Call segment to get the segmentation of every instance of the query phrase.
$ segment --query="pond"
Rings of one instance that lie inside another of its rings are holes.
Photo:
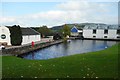
[[[26,55],[22,55],[23,58],[28,59],[42,60],[46,59],[55,58],[59,57],[72,55],[77,54],[81,54],[83,53],[96,51],[103,50],[107,48],[112,46],[113,45],[117,43],[118,42],[112,41],[108,41],[92,40],[71,40],[71,42],[64,43],[58,44],[48,47],[32,52],[30,52],[30,53]]]

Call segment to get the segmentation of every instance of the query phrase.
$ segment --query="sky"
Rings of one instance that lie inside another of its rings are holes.
[[[118,22],[118,0],[98,0],[99,1],[94,0],[88,1],[90,0],[56,0],[58,1],[52,0],[39,0],[41,1],[35,0],[20,0],[14,1],[16,0],[2,0],[2,2],[0,8],[0,24],[3,25],[8,25],[6,26],[13,25],[19,25],[23,27],[39,27],[43,25],[45,25],[49,27],[63,25],[61,24],[76,23],[87,23],[85,22],[92,23],[100,23],[113,24],[117,24]]]

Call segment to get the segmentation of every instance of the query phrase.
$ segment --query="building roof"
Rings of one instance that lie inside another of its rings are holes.
[[[78,32],[78,29],[74,26],[71,30],[71,32]]]
[[[39,35],[40,33],[31,28],[21,28],[22,34],[23,35]]]
[[[101,24],[95,24],[97,25],[93,24],[95,25],[85,25],[84,29],[120,29],[120,27],[117,25],[109,25],[103,24],[105,25]]]
[[[25,27],[21,27],[22,35],[40,35],[40,33],[33,29],[29,27],[23,28]],[[10,29],[12,26],[4,26]]]

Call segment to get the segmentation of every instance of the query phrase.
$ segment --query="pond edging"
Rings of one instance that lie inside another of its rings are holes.
[[[35,44],[33,48],[31,44],[23,45],[25,46],[21,45],[23,46],[17,46],[13,48],[3,49],[2,52],[3,57],[5,55],[13,55],[14,56],[28,53],[29,52],[33,51],[47,47],[53,45],[58,44],[63,42],[63,40],[59,40],[55,41],[51,41],[49,42],[39,43]]]

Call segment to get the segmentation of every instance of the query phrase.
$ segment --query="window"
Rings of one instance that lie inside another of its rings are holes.
[[[1,39],[6,39],[6,35],[4,34],[2,34],[1,37]]]
[[[120,29],[118,29],[117,32],[117,34],[120,34]]]
[[[104,31],[104,34],[108,34],[108,30],[106,28]]]
[[[96,30],[94,28],[93,33],[94,34],[96,34]]]
[[[107,38],[107,36],[104,36],[104,38]]]
[[[96,38],[96,36],[93,36],[93,38]]]
[[[120,36],[118,36],[116,37],[120,39]]]

